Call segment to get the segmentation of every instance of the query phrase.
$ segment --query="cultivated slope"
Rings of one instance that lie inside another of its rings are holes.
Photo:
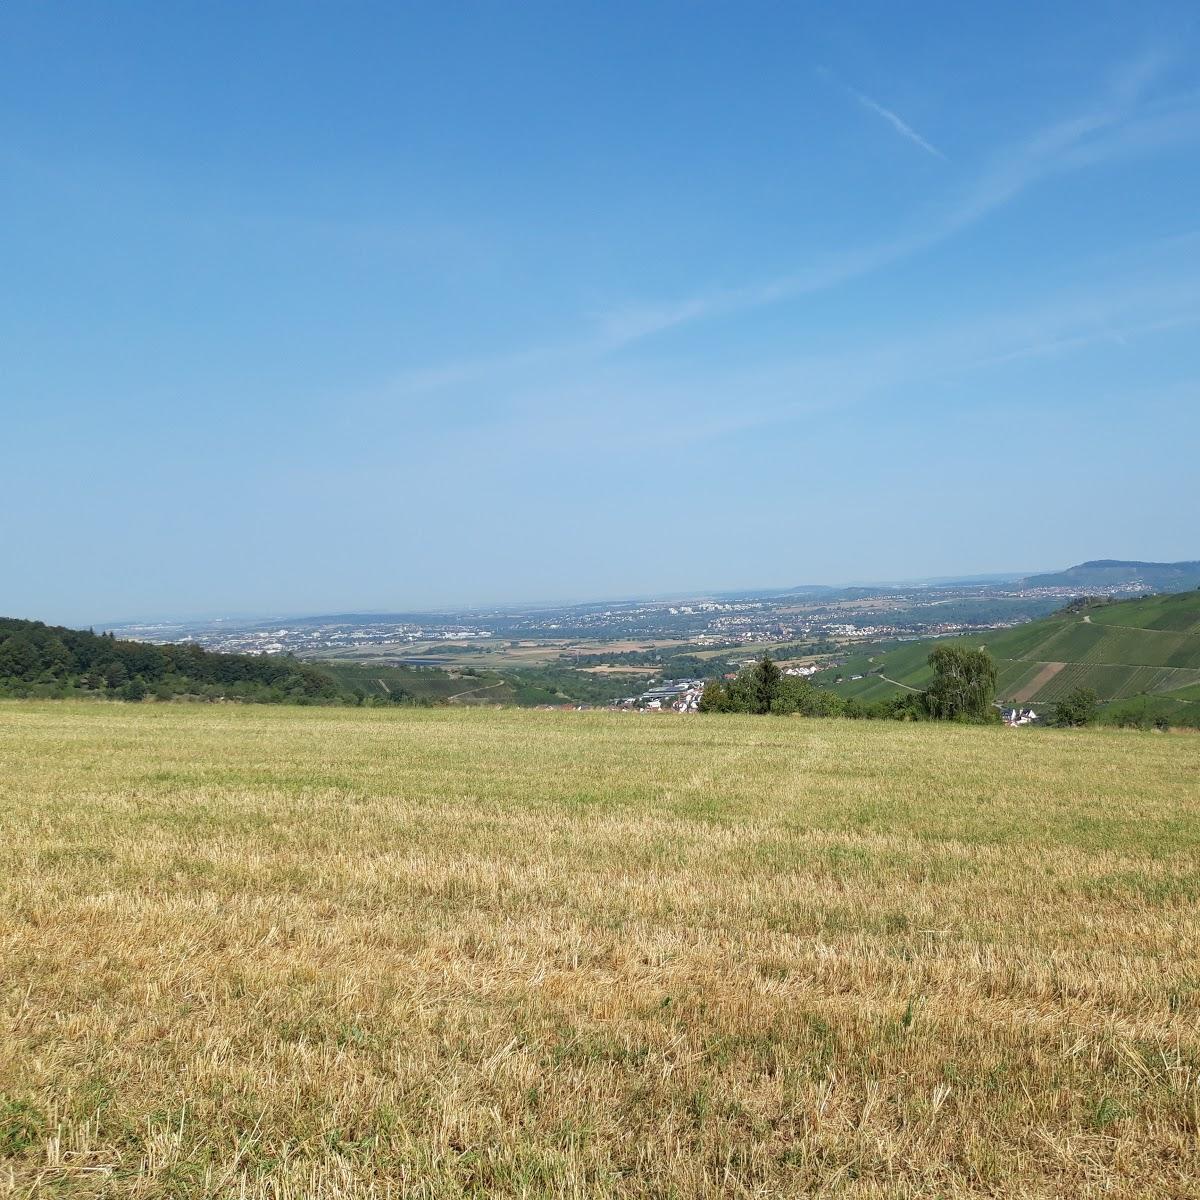
[[[997,661],[999,697],[1006,701],[1052,703],[1076,687],[1091,687],[1104,702],[1120,702],[1143,696],[1154,699],[1153,711],[1167,711],[1178,724],[1193,724],[1200,719],[1200,590],[1112,603],[1098,603],[1011,629],[963,639],[972,645],[984,645]],[[916,642],[852,659],[835,672],[827,672],[817,679],[843,693],[870,700],[925,686],[931,677],[926,662],[932,642]],[[856,673],[864,678],[849,680]]]

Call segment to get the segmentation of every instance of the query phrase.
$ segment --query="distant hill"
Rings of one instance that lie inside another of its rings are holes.
[[[1117,587],[1133,592],[1163,593],[1187,591],[1200,586],[1200,561],[1163,563],[1117,560],[1093,560],[1060,571],[1029,576],[1021,581],[1023,585],[1031,587],[1068,587],[1078,589],[1082,595],[1091,590]]]
[[[957,645],[985,646],[998,665],[998,697],[1006,702],[1052,703],[1078,687],[1091,687],[1105,704],[1104,720],[1120,723],[1165,714],[1174,724],[1200,727],[1200,590],[1113,602],[1098,601],[1072,606],[1046,618],[1006,630],[953,639]],[[934,641],[898,643],[854,656],[839,668],[821,673],[814,681],[869,702],[925,687],[932,678],[926,661]]]

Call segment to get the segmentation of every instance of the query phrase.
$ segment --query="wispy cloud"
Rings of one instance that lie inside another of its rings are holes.
[[[847,91],[866,109],[878,115],[890,125],[895,131],[927,153],[944,161],[948,161],[946,154],[932,144],[894,111],[882,105],[864,93],[847,85]]]
[[[992,155],[978,172],[921,222],[889,239],[849,249],[787,275],[729,287],[716,287],[678,298],[620,306],[600,315],[575,339],[494,358],[408,372],[393,380],[394,395],[539,372],[551,366],[581,365],[668,330],[752,310],[819,293],[866,276],[933,247],[969,229],[1050,177],[1200,137],[1200,96],[1192,94],[1141,105],[1141,93],[1162,73],[1164,59],[1149,55],[1121,67],[1106,93],[1089,111],[1050,124]]]
[[[779,430],[781,438],[800,421],[815,428],[864,428],[904,408],[915,421],[952,419],[979,406],[981,395],[1004,404],[1082,405],[1087,391],[1080,387],[1060,394],[1064,372],[1049,370],[1053,361],[1076,363],[1086,379],[1106,378],[1111,386],[1175,387],[1165,373],[1144,370],[1157,354],[1182,342],[1154,345],[1151,338],[1188,338],[1200,324],[1200,238],[1184,236],[1138,246],[1116,261],[1106,256],[1080,264],[1081,277],[1055,294],[1030,296],[971,315],[911,314],[898,328],[850,330],[844,338],[807,337],[802,347],[697,362],[683,356],[649,360],[598,355],[588,361],[566,357],[511,378],[492,377],[473,393],[487,397],[466,421],[447,429],[434,426],[420,436],[430,462],[443,462],[442,452],[459,454],[470,471],[490,471],[543,454],[547,462],[645,459],[734,440],[761,430]],[[379,431],[364,453],[393,454],[396,439],[413,436],[413,411],[388,413],[384,407],[373,418]],[[1037,385],[1042,369],[1012,375],[1030,362],[1045,362],[1047,384]],[[1103,373],[1096,368],[1095,354],[1103,354]],[[1150,390],[1147,399],[1159,404],[1160,393]]]
[[[637,321],[622,322],[620,313],[608,318],[608,324],[625,325],[631,340],[689,322],[761,307],[820,292],[867,275],[940,244],[984,220],[1048,178],[1200,136],[1200,97],[1192,94],[1139,107],[1140,94],[1161,73],[1165,60],[1155,53],[1121,67],[1106,94],[1094,107],[1076,116],[1051,123],[991,155],[979,172],[922,222],[892,238],[848,250],[792,274],[753,284],[710,291],[653,306],[640,305],[631,312],[672,314],[658,326],[650,319],[640,329]]]
[[[552,446],[639,452],[657,445],[680,445],[714,440],[762,427],[782,426],[829,411],[851,409],[909,392],[937,388],[937,394],[957,393],[963,380],[978,379],[985,388],[995,384],[997,371],[1024,361],[1064,357],[1104,346],[1131,357],[1124,362],[1131,373],[1150,350],[1141,345],[1147,338],[1176,335],[1200,325],[1200,288],[1195,247],[1172,262],[1148,263],[1140,253],[1118,270],[1089,277],[1083,285],[1031,303],[992,311],[970,319],[920,325],[917,333],[865,340],[859,345],[716,370],[676,361],[659,365],[606,363],[593,373],[572,372],[517,398],[501,420],[519,427],[521,440]]]

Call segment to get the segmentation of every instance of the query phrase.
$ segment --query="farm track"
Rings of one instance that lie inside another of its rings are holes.
[[[494,689],[500,687],[506,686],[507,681],[503,680],[496,683],[462,691],[448,696],[447,701],[453,701],[463,696],[470,695]]]
[[[910,692],[917,693],[922,690],[885,675],[879,673],[878,678],[882,679],[889,683],[902,688]]]
[[[1094,621],[1089,617],[1083,617],[1084,622],[1099,628],[1109,629],[1122,632],[1130,632],[1154,634],[1172,636],[1176,638],[1184,638],[1187,634],[1188,630],[1179,630],[1157,629],[1146,626],[1131,626]]]

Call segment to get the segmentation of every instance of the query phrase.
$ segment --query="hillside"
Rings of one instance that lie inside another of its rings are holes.
[[[1091,687],[1106,705],[1103,719],[1117,723],[1165,715],[1173,724],[1200,726],[1200,590],[1110,603],[1094,601],[1015,628],[962,639],[972,646],[985,646],[997,662],[999,698],[1009,702],[1052,703],[1076,687]],[[867,701],[925,687],[931,677],[926,661],[932,642],[921,641],[874,648],[851,658],[838,668],[818,675],[815,682]]]
[[[333,702],[346,697],[330,675],[287,656],[214,653],[193,644],[157,645],[20,619],[0,618],[0,696],[59,698],[93,695],[136,701],[152,695],[163,700],[182,695],[255,701],[306,703]]]
[[[1062,571],[1036,575],[1025,578],[1020,582],[1029,587],[1069,587],[1078,589],[1081,594],[1094,590],[1121,588],[1125,590],[1158,593],[1187,591],[1200,586],[1200,561],[1164,563],[1118,560],[1095,560],[1073,566]]]

